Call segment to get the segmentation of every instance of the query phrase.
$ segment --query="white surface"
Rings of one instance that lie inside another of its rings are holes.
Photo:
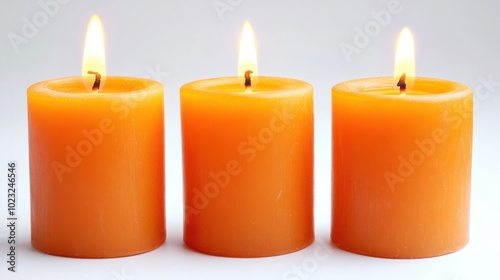
[[[234,279],[442,279],[451,280],[474,279],[500,279],[500,272],[498,268],[500,247],[499,158],[500,83],[496,83],[488,89],[480,84],[482,79],[500,80],[500,38],[498,34],[500,2],[485,0],[399,1],[398,11],[375,33],[370,42],[347,60],[338,46],[343,43],[354,45],[355,29],[373,25],[374,14],[387,7],[390,0],[312,1],[287,0],[273,1],[216,0],[164,1],[62,1],[57,11],[15,51],[7,36],[11,31],[21,36],[25,17],[31,22],[44,11],[37,1],[1,1],[0,8],[0,181],[0,249],[0,279]],[[350,79],[392,75],[394,45],[397,34],[405,24],[412,29],[416,42],[417,75],[455,80],[466,84],[478,90],[475,113],[471,223],[471,240],[466,248],[456,253],[436,258],[413,260],[378,259],[347,253],[329,245],[330,224],[331,164],[331,121],[330,88],[336,83]],[[134,257],[99,260],[74,259],[49,256],[35,251],[30,244],[29,190],[26,109],[26,88],[35,82],[58,77],[79,75],[85,28],[92,13],[98,13],[103,21],[106,36],[108,73],[113,75],[148,76],[163,81],[165,88],[166,143],[167,242],[157,250]],[[315,215],[316,243],[301,251],[278,257],[254,259],[236,259],[207,256],[188,250],[182,243],[182,176],[178,88],[186,82],[211,77],[236,75],[238,39],[245,19],[251,20],[257,38],[260,75],[282,76],[300,79],[311,83],[315,89]],[[6,164],[10,159],[18,161],[19,191],[18,267],[16,273],[7,272],[6,253]],[[213,3],[226,3],[231,8],[219,17]]]

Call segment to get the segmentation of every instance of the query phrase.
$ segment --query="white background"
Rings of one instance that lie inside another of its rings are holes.
[[[390,0],[357,0],[343,1],[311,0],[248,1],[240,0],[130,1],[86,1],[66,0],[43,23],[43,7],[36,1],[0,1],[0,170],[0,233],[0,279],[218,279],[499,279],[500,248],[499,157],[500,83],[500,37],[500,2],[489,0],[399,0],[400,11],[396,13],[382,26],[374,21],[374,14],[386,8]],[[378,259],[345,252],[329,245],[331,177],[331,87],[338,82],[357,78],[392,75],[394,46],[397,35],[403,26],[409,26],[414,33],[416,44],[417,75],[455,80],[468,85],[476,90],[470,243],[462,251],[441,257],[415,260]],[[51,78],[80,75],[84,33],[90,17],[94,13],[99,14],[105,27],[108,74],[147,77],[159,80],[165,84],[167,242],[157,250],[134,257],[98,260],[75,259],[50,256],[35,251],[30,244],[29,183],[26,108],[26,88],[31,84]],[[257,38],[260,74],[302,79],[315,87],[315,216],[316,242],[302,251],[277,257],[250,259],[237,259],[208,256],[188,250],[182,243],[182,175],[178,87],[189,81],[236,74],[238,41],[243,23],[247,19],[251,21]],[[8,160],[18,161],[19,188],[18,265],[16,273],[7,272],[6,252],[6,173]],[[356,28],[372,27],[370,39],[365,45],[358,44],[358,53],[346,57],[339,46],[344,43],[355,47]],[[26,37],[22,32],[25,21],[34,22],[34,15],[39,27]],[[10,42],[9,33],[24,37],[25,41],[16,47]],[[221,13],[214,8],[214,3],[226,4],[229,9]],[[326,250],[327,258],[315,258],[314,250]],[[482,83],[483,79],[496,82],[486,88]],[[293,274],[299,268],[303,274]]]

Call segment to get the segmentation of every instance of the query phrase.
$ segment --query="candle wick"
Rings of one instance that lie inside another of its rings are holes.
[[[400,93],[405,93],[406,91],[406,83],[405,81],[406,75],[407,74],[403,73],[399,80],[397,84],[398,87],[400,87]]]
[[[244,75],[245,79],[245,89],[247,89],[251,88],[251,79],[250,74],[251,74],[254,72],[250,70],[247,70]]]
[[[95,75],[95,80],[93,85],[92,88],[93,91],[98,91],[100,89],[101,75],[97,72],[93,71],[89,71],[86,73]]]

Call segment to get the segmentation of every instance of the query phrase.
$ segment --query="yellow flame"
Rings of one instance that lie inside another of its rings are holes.
[[[413,36],[409,28],[405,27],[401,32],[399,38],[396,51],[394,73],[394,81],[396,85],[400,78],[404,74],[406,74],[406,81],[407,89],[411,89],[414,83],[415,73],[415,58],[414,43]]]
[[[100,88],[102,89],[105,81],[106,72],[105,61],[105,56],[104,37],[102,25],[100,20],[97,15],[93,15],[90,20],[87,30],[84,49],[82,67],[82,76],[84,80],[85,85],[89,91],[92,90],[92,86],[95,80],[96,76],[88,73],[88,71],[98,72],[101,76],[101,84]]]
[[[256,79],[258,75],[257,62],[257,58],[256,49],[253,31],[251,26],[249,22],[245,21],[240,41],[239,51],[238,66],[238,76],[242,78],[245,74],[245,72],[249,70],[253,72],[251,75],[252,79],[252,88],[256,83]]]

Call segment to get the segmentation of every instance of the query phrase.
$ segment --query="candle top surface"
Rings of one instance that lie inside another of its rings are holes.
[[[107,76],[105,86],[104,84],[98,92],[89,91],[85,85],[81,76],[75,76],[48,80],[37,83],[31,86],[28,90],[32,94],[38,93],[54,97],[77,98],[102,97],[120,94],[136,94],[146,90],[151,91],[162,90],[163,86],[162,84],[156,81],[142,78],[118,76]]]
[[[234,95],[251,98],[253,97],[260,98],[272,97],[277,95],[282,96],[300,95],[312,91],[312,86],[304,81],[289,78],[262,76],[252,77],[252,88],[251,92],[246,92],[244,77],[234,77],[228,77],[214,78],[195,81],[186,84],[181,87],[181,89],[188,89],[194,92],[206,94]]]
[[[472,90],[466,85],[456,82],[447,80],[421,77],[415,77],[413,88],[408,88],[405,93],[401,93],[393,77],[376,77],[372,78],[367,78],[348,81],[340,83],[334,86],[332,90],[355,94],[371,96],[379,98],[398,99],[436,101],[446,99],[453,99],[462,97],[472,92]]]

